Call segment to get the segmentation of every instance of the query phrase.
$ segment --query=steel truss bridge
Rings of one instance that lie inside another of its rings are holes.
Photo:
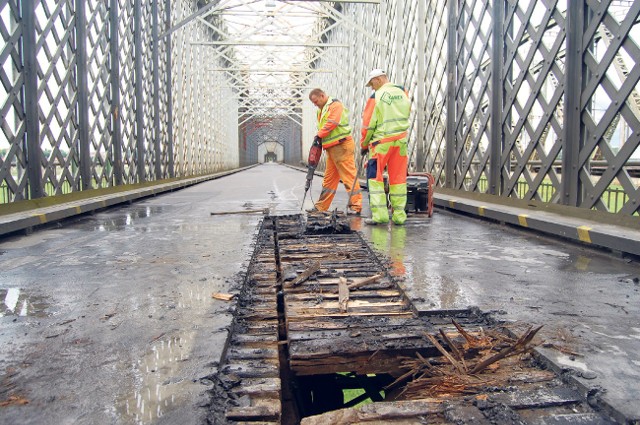
[[[640,25],[640,2],[601,0],[355,0],[317,1],[295,0],[0,0],[0,202],[5,204],[84,191],[203,175],[274,159],[296,165],[304,158],[315,131],[315,109],[307,98],[310,88],[321,87],[349,107],[355,136],[360,132],[359,118],[370,91],[363,86],[370,68],[384,68],[393,82],[406,86],[413,101],[409,148],[411,171],[433,173],[440,190],[574,207],[621,216],[638,216],[640,193],[636,172],[640,158]],[[607,200],[613,190],[620,198],[615,207]]]

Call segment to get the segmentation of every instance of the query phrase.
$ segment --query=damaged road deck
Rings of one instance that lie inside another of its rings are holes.
[[[253,422],[277,424],[410,423],[459,424],[533,424],[562,423],[603,424],[610,423],[602,406],[591,407],[587,396],[544,367],[546,361],[530,353],[535,332],[530,329],[519,335],[477,310],[433,311],[426,315],[419,314],[386,266],[369,247],[360,234],[352,231],[339,214],[310,214],[306,221],[302,215],[266,216],[260,227],[253,256],[238,304],[228,348],[212,393],[213,401],[209,420],[213,423],[236,423]],[[375,403],[357,408],[342,398],[342,389],[352,388],[350,381],[358,381],[360,386]]]

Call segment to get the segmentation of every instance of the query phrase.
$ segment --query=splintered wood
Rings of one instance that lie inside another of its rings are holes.
[[[325,374],[346,371],[387,371],[400,368],[399,355],[406,355],[416,350],[424,350],[429,344],[420,337],[419,330],[425,330],[425,323],[418,319],[412,306],[399,286],[388,274],[386,269],[358,233],[317,233],[318,229],[328,227],[317,223],[323,219],[330,221],[337,219],[332,215],[313,216],[311,234],[305,233],[297,238],[279,239],[279,256],[282,269],[304,271],[300,275],[307,275],[306,270],[319,268],[309,266],[309,261],[318,261],[322,266],[301,284],[284,284],[284,310],[289,352],[289,366],[296,375]],[[279,222],[282,230],[288,231],[285,223]],[[336,228],[342,229],[338,220]]]
[[[319,261],[315,261],[310,266],[294,279],[289,283],[285,286],[297,286],[306,281],[311,276],[320,270],[321,265]]]
[[[454,335],[450,336],[441,329],[439,331],[443,341],[450,350],[445,349],[433,334],[424,333],[425,337],[435,346],[442,356],[437,358],[437,364],[417,353],[414,358],[404,358],[403,367],[408,370],[385,389],[390,390],[404,386],[398,397],[402,394],[403,399],[416,399],[430,397],[449,396],[456,393],[477,393],[489,386],[504,385],[512,375],[514,363],[505,368],[506,373],[498,373],[499,361],[530,352],[537,344],[532,342],[535,335],[542,328],[529,329],[516,339],[510,338],[503,333],[492,331],[488,334],[482,333],[478,336],[473,335],[463,329],[456,321],[452,321],[461,338],[456,339]],[[489,373],[482,374],[485,370]]]
[[[345,232],[337,214],[326,214],[314,219],[311,233],[306,230],[301,216],[266,217],[258,235],[256,247],[237,305],[231,337],[218,376],[221,398],[213,403],[223,409],[219,423],[301,423],[305,425],[351,423],[500,424],[503,417],[509,417],[510,423],[555,423],[537,419],[557,415],[569,423],[603,423],[581,396],[552,373],[538,368],[529,353],[536,344],[534,339],[540,327],[511,332],[490,323],[487,316],[476,310],[429,312],[419,315],[398,284],[397,277],[393,277],[358,233]],[[289,383],[310,376],[310,380],[343,372],[358,376],[377,374],[386,380],[374,392],[384,392],[384,401],[360,408],[345,408],[305,418],[291,418],[299,410],[291,404],[300,398],[288,392]],[[225,294],[214,294],[215,298],[226,299]]]

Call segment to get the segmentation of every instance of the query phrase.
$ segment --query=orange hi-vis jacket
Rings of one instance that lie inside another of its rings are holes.
[[[409,127],[409,117],[411,105],[407,92],[402,86],[398,86],[391,83],[386,83],[376,91],[372,95],[368,100],[364,110],[361,134],[361,148],[367,148],[374,147],[378,144],[395,141],[407,137],[407,131]]]
[[[342,139],[351,138],[351,130],[348,117],[349,111],[342,104],[339,100],[329,97],[326,103],[322,109],[318,111],[317,115],[318,125],[318,131],[317,136],[322,139],[322,147],[325,149],[337,145]]]

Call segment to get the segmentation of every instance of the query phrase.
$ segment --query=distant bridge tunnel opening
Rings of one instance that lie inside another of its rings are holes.
[[[280,117],[258,117],[252,118],[240,126],[239,141],[240,165],[245,166],[267,162],[281,162],[294,165],[299,165],[302,157],[301,127],[289,117],[284,116]]]
[[[282,142],[278,141],[268,141],[262,143],[258,145],[258,158],[260,163],[273,162],[281,162],[284,156],[284,148]]]

